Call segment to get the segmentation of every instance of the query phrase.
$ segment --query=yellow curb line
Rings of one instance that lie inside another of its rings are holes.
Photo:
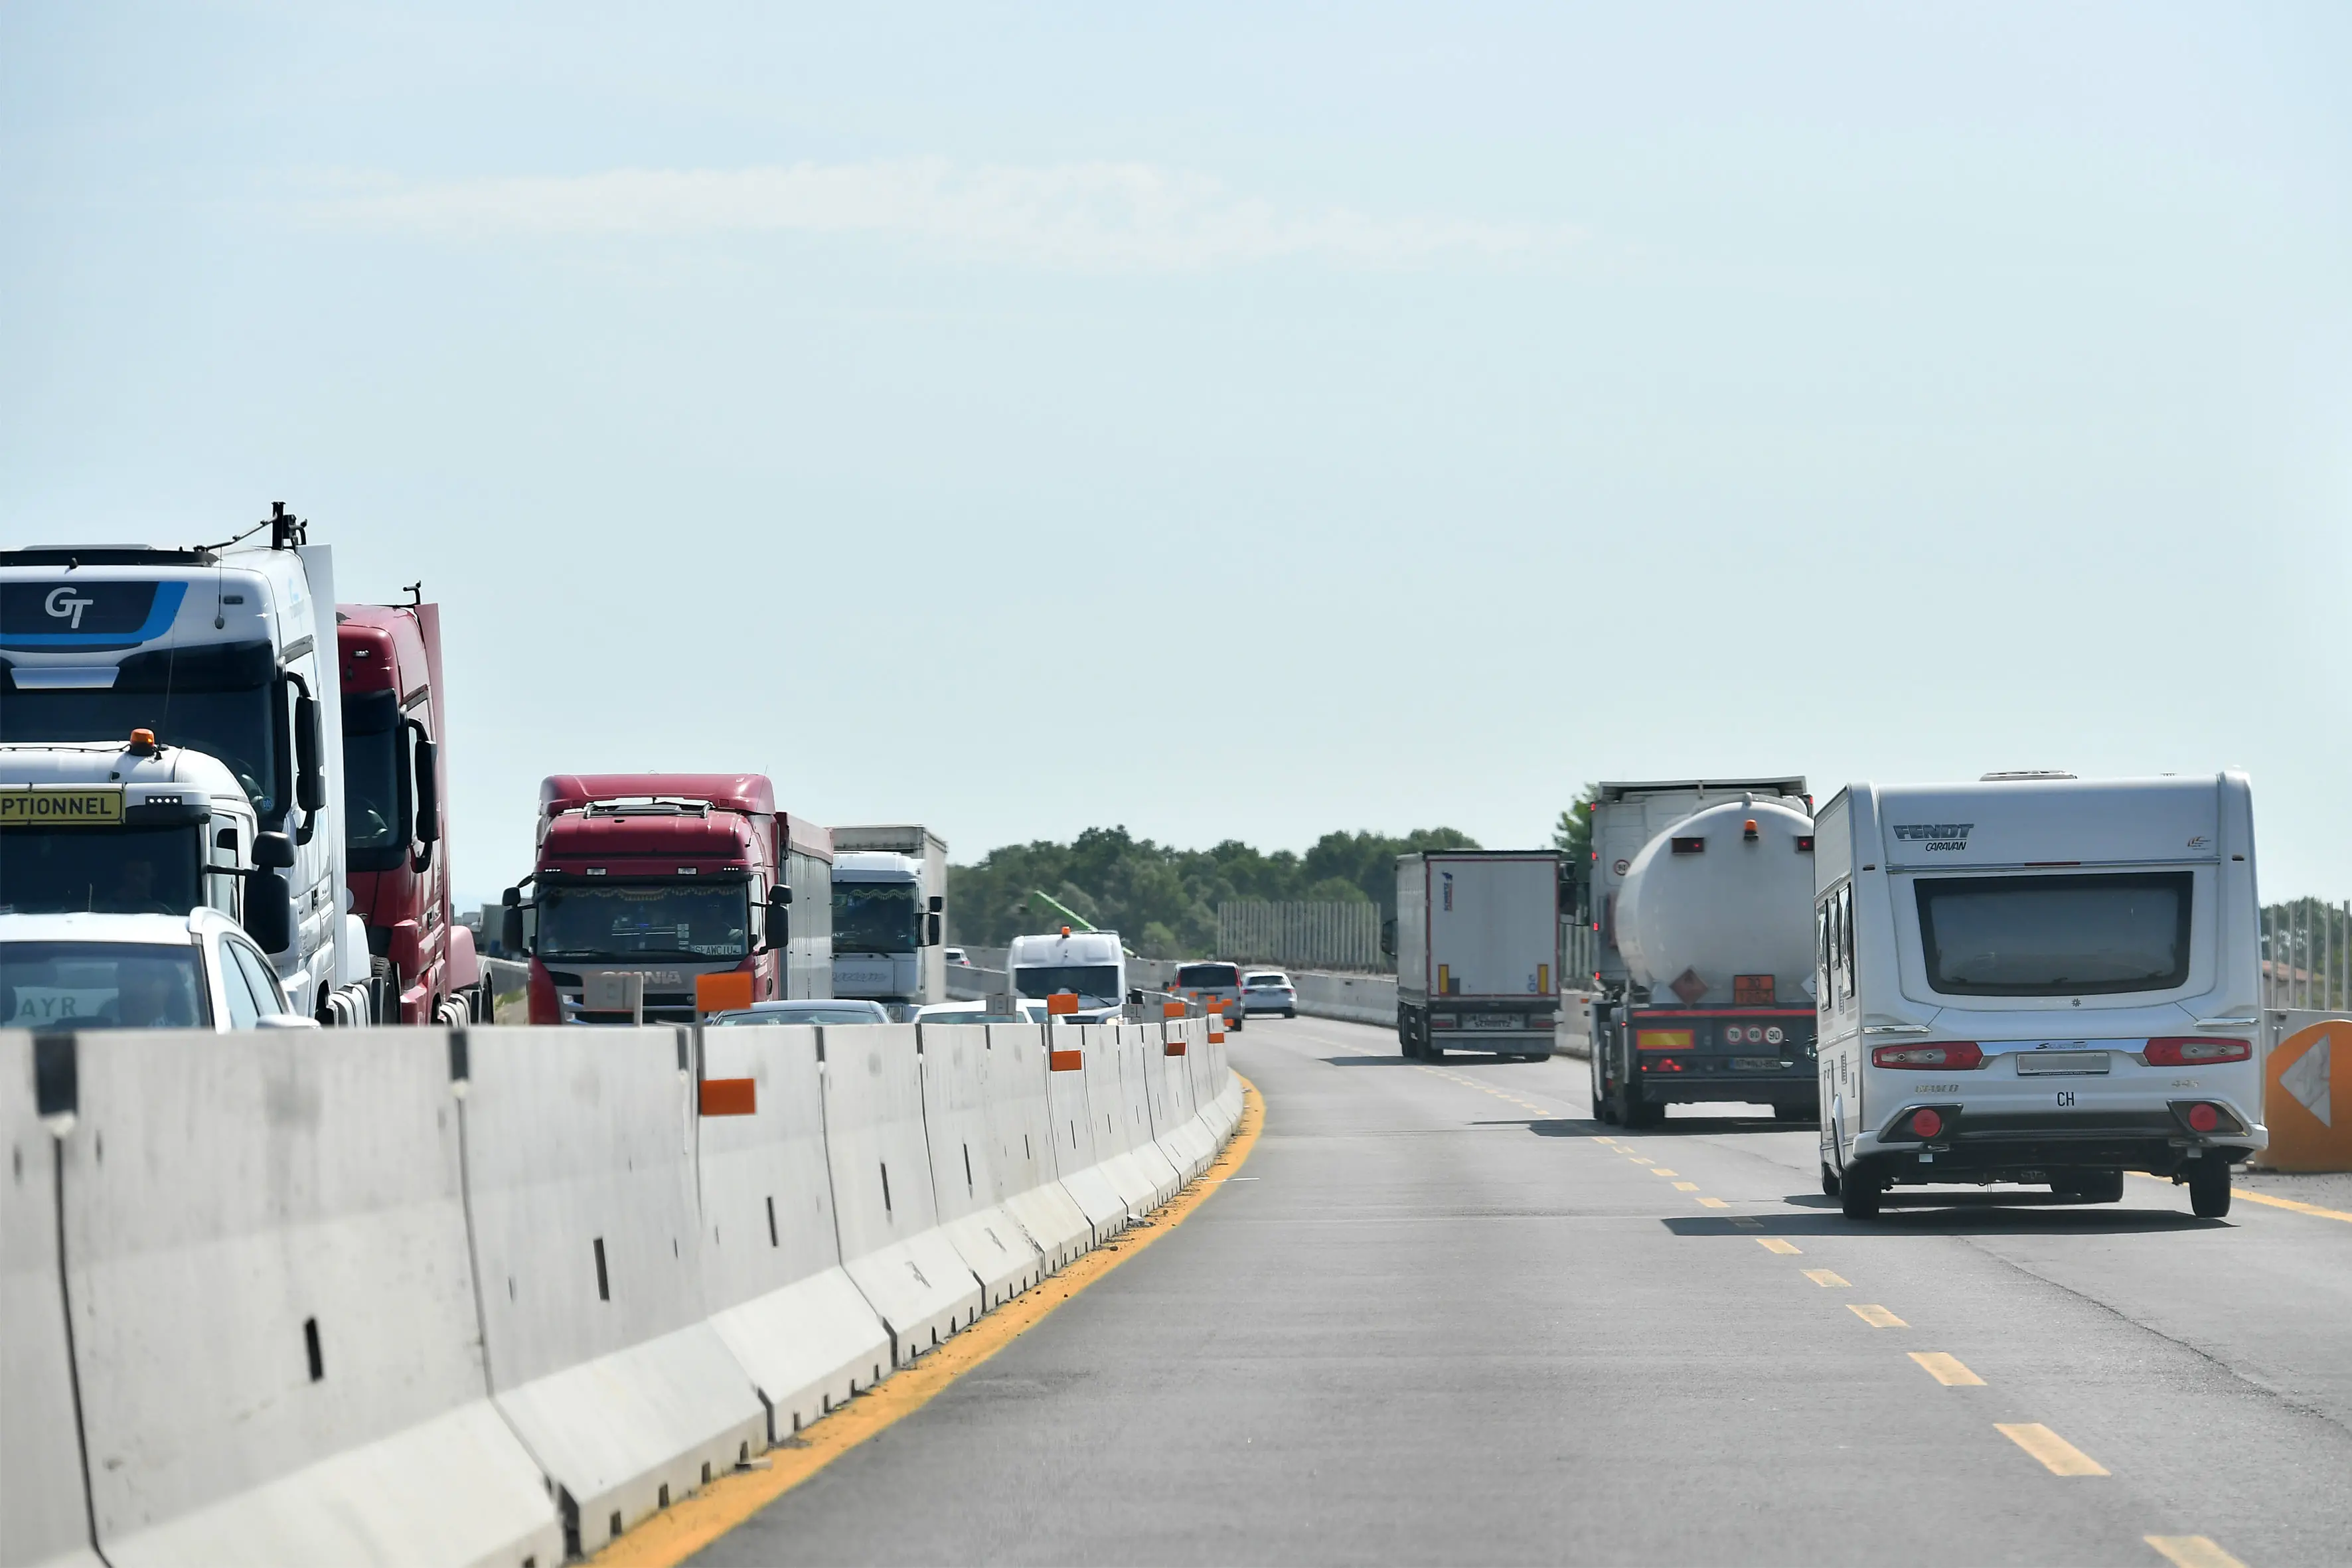
[[[732,1472],[641,1522],[588,1560],[598,1568],[673,1568],[855,1447],[917,1411],[957,1379],[986,1361],[1051,1314],[1059,1305],[1143,1250],[1187,1217],[1245,1162],[1263,1127],[1265,1106],[1253,1082],[1236,1073],[1244,1089],[1244,1108],[1233,1137],[1205,1173],[1145,1222],[1108,1245],[1090,1251],[906,1368],[766,1452],[770,1468]]]
[[[2352,1224],[2352,1213],[2331,1209],[2300,1201],[2273,1195],[2242,1187],[2232,1186],[2233,1198]],[[2152,1176],[2146,1173],[2135,1172],[2130,1173],[2145,1179],[2173,1184],[2168,1177]]]

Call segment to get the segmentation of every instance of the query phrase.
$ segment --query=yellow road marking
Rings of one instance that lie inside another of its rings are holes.
[[[1822,1287],[1850,1288],[1850,1282],[1833,1271],[1826,1269],[1805,1269],[1804,1276]]]
[[[1996,1423],[1997,1429],[2045,1466],[2053,1474],[2062,1476],[2106,1476],[2111,1473],[2042,1424]]]
[[[2144,1537],[2146,1542],[2179,1568],[2246,1568],[2245,1564],[2208,1538],[2201,1536],[2170,1537],[2150,1535]]]
[[[1673,1184],[1676,1190],[1685,1191],[1696,1191],[1698,1184],[1693,1182],[1684,1181],[1677,1181]]]
[[[1946,1352],[1911,1352],[1909,1356],[1939,1383],[1947,1386],[1985,1386],[1983,1380],[1955,1357]]]
[[[1666,1177],[1672,1177],[1679,1174],[1676,1171],[1667,1168],[1656,1166],[1652,1166],[1652,1173]]]
[[[1775,1237],[1758,1237],[1753,1239],[1769,1251],[1780,1255],[1801,1255],[1801,1249],[1791,1243],[1782,1238]]]
[[[1719,1209],[1728,1207],[1727,1202],[1719,1198],[1712,1197],[1700,1197],[1696,1201],[1704,1206]]]
[[[975,1325],[797,1435],[800,1446],[770,1449],[771,1468],[730,1473],[641,1523],[589,1560],[597,1568],[673,1568],[864,1442],[912,1414],[965,1373],[985,1362],[1050,1315],[1057,1307],[1169,1233],[1218,1190],[1219,1181],[1203,1178],[1154,1214],[1150,1226],[1129,1231],[1114,1246],[1095,1249],[979,1321]],[[1204,1177],[1238,1169],[1246,1160],[1264,1126],[1265,1108],[1255,1084],[1242,1078],[1245,1109],[1234,1135]]]
[[[1650,1157],[1636,1155],[1629,1155],[1628,1158],[1633,1163],[1641,1164],[1651,1164],[1654,1163]]]
[[[1849,1310],[1872,1326],[1878,1328],[1908,1327],[1907,1323],[1882,1305],[1849,1303]]]

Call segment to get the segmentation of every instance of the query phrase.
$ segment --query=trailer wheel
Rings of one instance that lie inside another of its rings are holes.
[[[2225,1216],[2230,1211],[2231,1197],[2229,1165],[2226,1161],[2210,1155],[2194,1163],[2189,1168],[2188,1181],[2193,1213],[2199,1217],[2218,1218]]]
[[[1645,1129],[1655,1125],[1664,1119],[1664,1107],[1649,1104],[1641,1098],[1635,1085],[1630,1080],[1621,1086],[1615,1098],[1619,1122],[1629,1129]]]
[[[1824,1163],[1821,1166],[1821,1185],[1823,1196],[1833,1197],[1839,1196],[1841,1184],[1839,1175],[1831,1166]]]
[[[1880,1214],[1883,1187],[1877,1176],[1864,1171],[1849,1170],[1839,1183],[1842,1212],[1848,1219],[1862,1220],[1875,1218]]]

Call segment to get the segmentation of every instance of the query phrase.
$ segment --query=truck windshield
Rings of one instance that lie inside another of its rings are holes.
[[[199,828],[184,825],[169,826],[40,829],[24,827],[0,828],[0,912],[95,912],[186,914],[202,905]]]
[[[835,882],[833,888],[833,952],[846,954],[895,954],[915,952],[919,945],[916,888],[910,883]]]
[[[382,691],[352,695],[343,700],[346,830],[352,869],[362,871],[392,869],[407,852],[409,837],[404,823],[400,716],[394,693]]]
[[[279,716],[275,700],[275,660],[269,643],[256,642],[128,655],[119,662],[115,686],[110,689],[14,689],[0,703],[0,742],[121,742],[136,728],[148,728],[163,743],[212,754],[228,767],[264,819],[275,817]]]
[[[1014,986],[1022,996],[1044,999],[1063,992],[1076,993],[1083,1006],[1114,1006],[1122,1002],[1119,970],[1114,965],[1082,966],[1078,965],[1047,966],[1021,966],[1012,971]]]
[[[2116,994],[2173,989],[2186,982],[2189,967],[2193,882],[2189,871],[1920,879],[1916,889],[1926,967],[1934,990],[1949,994],[2002,996]]]
[[[539,893],[537,953],[540,958],[741,957],[749,953],[750,910],[747,881],[736,880],[708,883],[640,882],[543,884]]]
[[[7,1008],[0,1022],[19,1028],[42,1028],[66,1025],[79,1028],[208,1027],[212,1018],[194,946],[84,942],[0,942],[0,1001]]]

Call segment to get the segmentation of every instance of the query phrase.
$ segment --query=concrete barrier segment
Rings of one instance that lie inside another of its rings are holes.
[[[11,1170],[0,1182],[0,1565],[9,1568],[52,1564],[102,1568],[91,1547],[90,1520],[74,1394],[58,1234],[57,1140],[42,1119],[32,1036],[23,1030],[0,1030],[0,1143],[5,1143]],[[61,1118],[72,1114],[71,1041],[63,1038],[42,1047],[52,1071],[37,1075],[58,1099],[54,1111]]]
[[[1057,1024],[1046,1026],[1049,1054],[1058,1056],[1065,1051],[1080,1058],[1076,1070],[1054,1070],[1048,1074],[1048,1103],[1053,1160],[1060,1184],[1089,1219],[1095,1246],[1103,1245],[1124,1230],[1134,1218],[1129,1200],[1104,1168],[1103,1125],[1093,1110],[1083,1047],[1076,1045],[1083,1026]]]
[[[570,1552],[594,1552],[628,1527],[728,1469],[767,1441],[769,1417],[752,1377],[709,1320],[695,1148],[700,1131],[683,1031],[667,1027],[486,1028],[461,1032],[467,1080],[461,1102],[467,1206],[492,1397],[557,1488]]]
[[[1067,1032],[1079,1037],[1097,1167],[1119,1194],[1130,1221],[1141,1219],[1160,1202],[1160,1187],[1131,1152],[1115,1025],[1080,1026]],[[1056,1042],[1064,1032],[1056,1026]]]
[[[565,1547],[557,1509],[533,1456],[490,1402],[467,1232],[459,1116],[446,1030],[390,1028],[236,1033],[193,1044],[185,1031],[89,1031],[76,1037],[77,1118],[62,1147],[63,1248],[98,1547],[111,1564],[391,1563],[553,1564]]]
[[[924,1117],[916,1025],[824,1026],[823,1089],[828,1161],[844,1267],[890,1330],[896,1364],[904,1365],[976,1320],[984,1301],[980,1282],[939,1226]]]
[[[701,1262],[711,1325],[752,1380],[770,1409],[770,1441],[781,1440],[885,1377],[893,1358],[890,1331],[842,1267],[827,1159],[817,1034],[811,1026],[730,1026],[703,1032],[700,1095],[705,1113],[698,1138]],[[750,1094],[731,1089],[719,1098],[730,1104],[748,1099],[749,1113],[709,1114],[713,1084],[749,1084]]]
[[[1023,1226],[1049,1273],[1066,1267],[1093,1247],[1093,1226],[1087,1214],[1056,1178],[1043,1032],[1034,1025],[987,1025],[988,1049],[982,1058],[983,1100],[995,1157],[992,1163],[995,1200]]]
[[[1187,1184],[1199,1175],[1213,1156],[1213,1146],[1209,1143],[1190,1105],[1189,1079],[1181,1056],[1170,1057],[1166,1026],[1156,1021],[1144,1026],[1148,1095],[1156,1141]],[[1176,1047],[1181,1051],[1182,1044],[1180,1037]]]
[[[1123,1024],[1114,1026],[1125,1117],[1125,1134],[1130,1154],[1152,1182],[1155,1189],[1155,1207],[1174,1196],[1187,1180],[1181,1168],[1159,1144],[1149,1104],[1153,1065],[1160,1058],[1159,1039],[1147,1040],[1143,1025]]]
[[[921,1095],[935,1203],[941,1230],[983,1287],[983,1310],[992,1310],[1037,1283],[1046,1271],[1042,1251],[998,1202],[994,1148],[985,1106],[982,1064],[990,1047],[986,1025],[937,1025],[920,1027]]]

